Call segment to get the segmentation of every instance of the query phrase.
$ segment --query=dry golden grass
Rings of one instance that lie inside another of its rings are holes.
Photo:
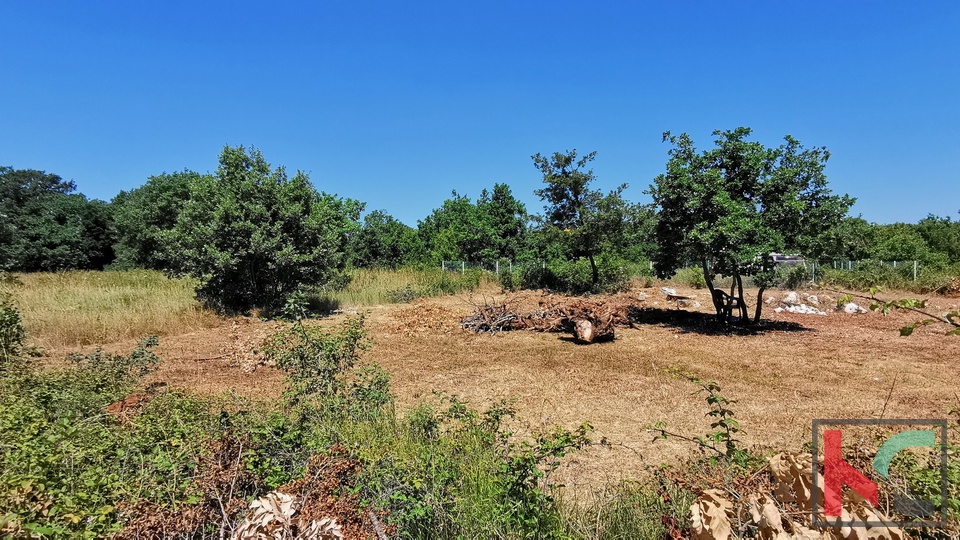
[[[176,335],[219,324],[220,320],[214,313],[201,307],[194,298],[193,289],[195,282],[187,279],[169,279],[159,272],[140,270],[119,272],[74,272],[22,274],[18,276],[20,284],[7,284],[2,286],[14,299],[21,313],[25,328],[33,344],[46,348],[54,348],[109,343],[127,339],[136,339],[148,335]]]
[[[373,306],[392,303],[391,293],[408,287],[422,296],[433,296],[451,293],[489,282],[489,276],[485,274],[478,275],[472,274],[462,275],[457,272],[445,272],[439,269],[421,270],[403,268],[395,270],[370,268],[362,268],[351,271],[351,281],[343,290],[324,293],[322,297],[326,300],[336,302],[341,308],[352,309],[367,306]]]

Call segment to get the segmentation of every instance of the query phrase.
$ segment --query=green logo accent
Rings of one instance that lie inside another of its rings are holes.
[[[889,479],[889,467],[892,460],[895,455],[906,448],[923,446],[932,447],[935,445],[935,432],[931,430],[912,430],[902,432],[891,437],[879,448],[873,461],[873,468],[882,475]]]

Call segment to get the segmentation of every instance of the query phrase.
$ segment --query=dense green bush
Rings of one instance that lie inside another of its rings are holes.
[[[679,269],[671,279],[675,282],[697,289],[706,287],[706,281],[704,277],[702,269],[698,267],[687,267]]]
[[[592,269],[588,259],[580,258],[572,260],[556,259],[548,263],[531,263],[514,265],[513,270],[501,268],[499,277],[501,285],[505,290],[536,289],[545,289],[570,294],[579,294],[624,291],[627,287],[631,274],[628,270],[629,264],[616,257],[601,255],[596,260],[599,279],[599,283],[595,285],[592,278]]]
[[[5,509],[5,516],[0,516],[0,526],[14,532],[61,536],[101,536],[117,529],[117,505],[128,497],[131,488],[130,475],[138,461],[125,451],[124,432],[113,418],[102,413],[105,406],[127,395],[156,358],[148,349],[157,343],[154,338],[145,340],[129,356],[111,355],[98,351],[89,355],[72,357],[75,365],[71,368],[43,370],[20,364],[0,378],[0,508]]]
[[[19,357],[25,338],[25,333],[21,323],[21,319],[19,313],[11,302],[0,293],[0,369],[7,365]]]
[[[362,204],[317,192],[302,172],[289,179],[283,167],[272,169],[257,150],[226,147],[220,155],[220,166],[216,176],[200,176],[189,182],[190,197],[183,207],[173,229],[157,233],[171,255],[170,263],[175,271],[190,275],[202,281],[197,289],[198,298],[220,312],[245,312],[257,308],[273,314],[282,307],[288,295],[306,286],[318,286],[336,280],[342,273],[346,264],[345,246],[350,232],[356,229]]]

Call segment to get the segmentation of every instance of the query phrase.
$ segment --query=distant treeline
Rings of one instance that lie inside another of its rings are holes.
[[[308,182],[309,197],[334,209],[341,216],[336,225],[342,241],[329,248],[342,251],[336,259],[346,266],[365,267],[438,266],[442,260],[473,261],[567,261],[589,257],[609,257],[629,261],[649,260],[655,253],[654,229],[657,218],[654,208],[622,200],[620,188],[605,195],[593,191],[590,210],[597,219],[593,230],[575,241],[562,237],[572,230],[556,228],[558,205],[551,205],[548,193],[538,190],[546,205],[544,214],[530,213],[506,184],[496,183],[474,200],[455,192],[413,228],[398,221],[385,210],[374,210],[361,217],[365,204],[317,192]],[[174,232],[192,198],[210,195],[198,187],[216,184],[218,176],[187,171],[155,175],[135,190],[121,192],[109,203],[77,194],[75,184],[51,173],[2,167],[0,171],[0,269],[24,272],[81,269],[118,269],[143,268],[179,272],[182,243]],[[916,260],[929,267],[960,262],[960,221],[931,215],[915,224],[872,224],[858,217],[848,217],[822,238],[815,253],[803,254],[820,260]]]

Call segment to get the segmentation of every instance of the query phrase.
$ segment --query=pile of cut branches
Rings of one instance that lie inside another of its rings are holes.
[[[506,301],[499,303],[487,301],[482,304],[475,304],[475,312],[463,319],[460,324],[462,328],[476,332],[488,332],[494,334],[500,332],[525,328],[524,322],[515,305]]]
[[[498,302],[486,301],[482,304],[475,304],[475,311],[461,321],[461,327],[476,332],[488,332],[493,333],[521,329],[544,332],[562,332],[571,333],[576,341],[583,343],[591,343],[599,341],[609,341],[615,338],[614,328],[619,325],[633,326],[630,315],[632,309],[638,309],[638,300],[628,293],[605,297],[549,297],[541,299],[537,308],[524,313],[519,310],[516,303],[508,301]]]

